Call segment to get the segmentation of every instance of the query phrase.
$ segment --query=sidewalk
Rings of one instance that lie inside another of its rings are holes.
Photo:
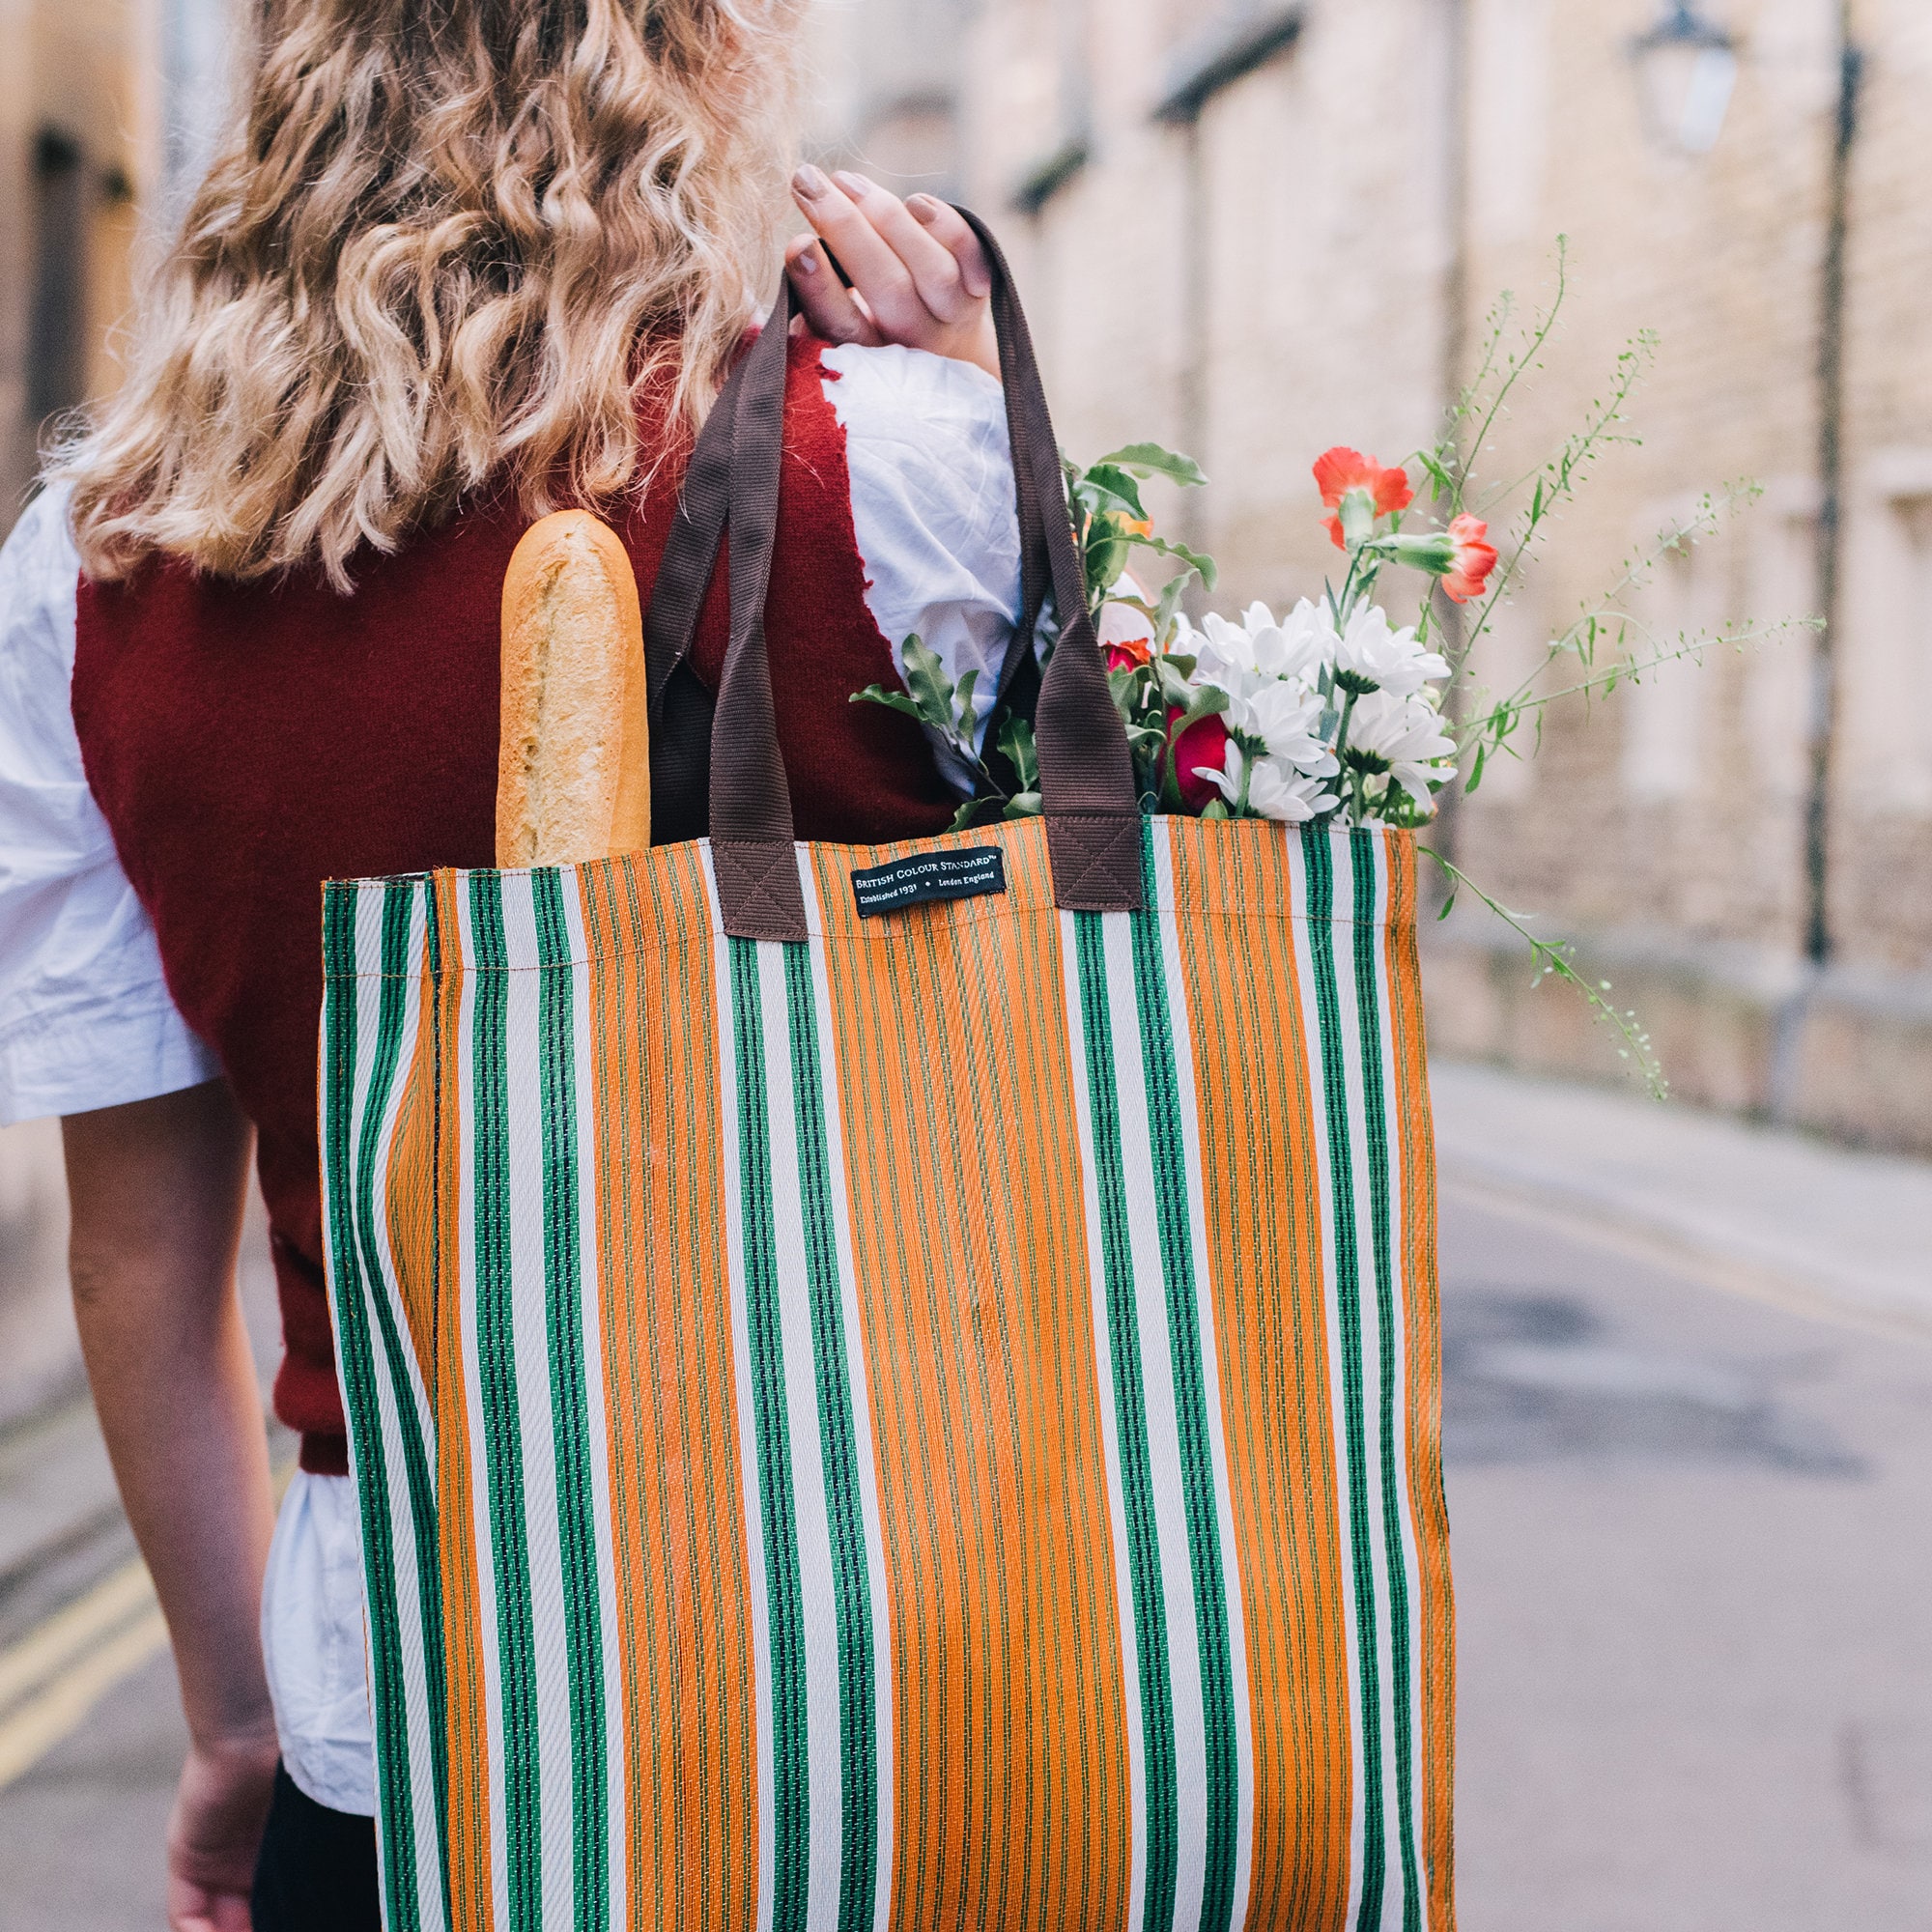
[[[1796,1132],[1765,1127],[1638,1094],[1438,1060],[1432,1067],[1441,1178],[1448,1187],[1508,1197],[1646,1255],[1691,1266],[1709,1284],[1811,1313],[1932,1339],[1932,1163],[1852,1151]]]

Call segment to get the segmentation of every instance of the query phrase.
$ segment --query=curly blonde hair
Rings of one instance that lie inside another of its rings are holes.
[[[242,110],[157,270],[130,337],[126,384],[55,456],[49,473],[71,480],[73,527],[84,569],[95,579],[123,579],[156,552],[242,581],[312,565],[344,590],[358,547],[389,553],[487,482],[513,490],[533,517],[566,501],[605,500],[639,484],[663,451],[643,447],[638,410],[647,388],[667,392],[674,421],[699,421],[769,274],[795,93],[798,0],[258,0],[254,60]]]

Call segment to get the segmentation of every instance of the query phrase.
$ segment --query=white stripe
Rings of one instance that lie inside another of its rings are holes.
[[[1104,1250],[1094,1157],[1092,1099],[1084,1044],[1084,1008],[1080,991],[1077,915],[1064,911],[1059,918],[1071,1071],[1079,1133],[1087,1251],[1089,1258],[1097,1388],[1094,1392],[1100,1419],[1107,1477],[1129,1764],[1131,1831],[1130,1886],[1125,1926],[1140,1932],[1145,1908],[1148,1842],[1146,1764],[1137,1635],[1119,1444],[1114,1364],[1109,1328]]]
[[[810,950],[823,1113],[845,1338],[848,1385],[863,1515],[870,1606],[875,1705],[873,1746],[876,1767],[878,1854],[874,1910],[874,1932],[889,1932],[894,1863],[894,1796],[892,1633],[870,1397],[867,1330],[859,1305],[850,1223],[850,1202],[828,968],[815,879],[808,856],[802,850],[798,866],[812,936]]]
[[[508,989],[504,1019],[504,1057],[511,1130],[508,1134],[512,1337],[524,1484],[523,1510],[530,1602],[539,1801],[541,1892],[546,1923],[569,1924],[574,1901],[571,1702],[548,1326],[542,1034],[543,989],[531,876],[519,872],[501,874]]]
[[[808,1924],[813,1928],[837,1926],[840,1869],[842,1797],[837,1602],[817,1398],[809,1269],[802,1208],[796,1105],[782,946],[761,941],[756,947],[759,1020],[763,1037],[773,1235],[806,1672],[809,1812]]]
[[[1172,820],[1156,820],[1152,844],[1156,893],[1173,1054],[1177,1076],[1196,1294],[1204,1399],[1208,1421],[1218,1535],[1227,1610],[1229,1652],[1234,1693],[1236,1770],[1236,1864],[1229,1925],[1237,1929],[1246,1925],[1251,1876],[1254,1817],[1253,1728],[1242,1580],[1233,1508],[1218,1354],[1214,1285],[1209,1254],[1190,1012],[1181,955],[1173,875]]]
[[[1173,1924],[1194,1932],[1200,1922],[1207,1847],[1207,1772],[1199,1628],[1193,1588],[1171,1330],[1160,1242],[1146,1075],[1140,1031],[1130,915],[1102,918],[1108,1017],[1112,1034],[1123,1187],[1136,1310],[1160,1589],[1164,1607],[1175,1747],[1177,1860]]]
[[[1309,1113],[1318,1197],[1321,1266],[1321,1298],[1326,1327],[1339,1538],[1338,1558],[1350,1711],[1350,1866],[1348,1904],[1341,1923],[1352,1932],[1361,1904],[1364,1858],[1364,1779],[1360,1652],[1361,1634],[1356,1614],[1356,1568],[1350,1528],[1353,1501],[1348,1457],[1347,1410],[1336,1269],[1334,1183],[1324,1094],[1325,1072],[1314,964],[1314,948],[1331,943],[1331,931],[1309,917],[1306,840],[1324,837],[1346,853],[1346,839],[1319,830],[1302,833],[1283,828],[1288,850],[1293,927],[1303,938],[1294,952],[1300,1007],[1308,1048]]]
[[[488,1442],[479,1369],[475,1224],[475,1099],[473,1079],[478,976],[475,966],[477,952],[469,875],[458,875],[454,891],[463,965],[459,1009],[453,1047],[457,1057],[459,1158],[456,1206],[464,1387],[469,1429],[471,1498],[478,1599],[477,1621],[485,1686],[483,1702],[488,1768],[491,1887],[494,1924],[508,1924],[502,1678],[495,1550],[491,1520]]]
[[[606,1784],[603,1804],[607,1840],[609,1925],[619,1929],[629,1923],[626,1777],[630,1753],[626,1747],[623,1657],[618,1609],[603,1321],[599,1184],[606,1168],[599,1147],[599,1098],[588,944],[583,927],[581,873],[565,870],[562,896],[572,978],[573,1066],[579,1205],[580,1301],[587,1427],[587,1458],[591,1486],[603,1685]]]
[[[758,1892],[755,1924],[758,1932],[770,1932],[773,1912],[775,1818],[769,1602],[765,1564],[753,1374],[744,1289],[741,1155],[738,1106],[743,1078],[736,1048],[730,966],[730,943],[724,932],[708,841],[699,844],[709,906],[717,981],[719,1064],[726,1072],[720,1111],[723,1148],[722,1167],[739,1437],[756,1711]]]
[[[1333,934],[1341,1060],[1348,1104],[1350,1200],[1337,1208],[1353,1217],[1361,1321],[1362,1370],[1361,1383],[1366,1443],[1366,1491],[1377,1613],[1377,1707],[1373,1717],[1382,1732],[1381,1777],[1384,1833],[1382,1924],[1401,1930],[1403,1883],[1400,1861],[1399,1783],[1394,1741],[1392,1625],[1384,1530],[1385,1494],[1380,1436],[1385,1420],[1380,1366],[1382,1334],[1377,1284],[1369,1140],[1362,1067],[1362,1019],[1355,979],[1354,949],[1359,931],[1354,918],[1353,854],[1350,841],[1339,838],[1335,848]]]
[[[1390,1192],[1389,1237],[1395,1298],[1395,1373],[1391,1397],[1396,1430],[1395,1476],[1407,1618],[1408,1720],[1411,1748],[1410,1778],[1412,1857],[1426,1915],[1427,1872],[1423,1843],[1425,1800],[1425,1736],[1422,1713],[1423,1646],[1423,1605],[1418,1543],[1412,1498],[1408,1420],[1410,1413],[1410,1366],[1407,1350],[1407,1317],[1416,1289],[1407,1272],[1407,1248],[1405,1236],[1405,1189],[1407,1162],[1403,1136],[1396,1052],[1394,1002],[1390,996],[1389,912],[1395,869],[1394,843],[1404,835],[1382,827],[1376,836],[1378,917],[1375,936],[1384,1122]],[[1393,1814],[1390,1833],[1400,1832],[1400,1814]]]

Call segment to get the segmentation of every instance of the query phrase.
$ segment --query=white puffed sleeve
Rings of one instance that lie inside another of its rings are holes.
[[[218,1075],[219,1062],[184,1023],[167,991],[151,923],[121,868],[111,836],[87,785],[71,709],[78,565],[69,530],[66,493],[49,489],[30,505],[0,551],[0,1123],[90,1110],[178,1091]]]
[[[843,345],[823,352],[826,394],[845,433],[856,539],[867,581],[867,603],[902,673],[904,639],[914,634],[938,655],[955,684],[968,669],[979,669],[974,702],[983,739],[1008,644],[1020,614],[1021,572],[1013,477],[1003,391],[997,380],[976,366],[909,348]],[[963,796],[973,791],[973,776],[948,748],[934,744],[943,774]]]

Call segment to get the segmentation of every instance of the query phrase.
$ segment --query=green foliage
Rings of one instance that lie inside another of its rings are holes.
[[[1037,753],[1032,724],[1000,705],[987,730],[1020,781],[1020,788],[1010,792],[1000,784],[980,750],[980,721],[975,699],[980,673],[971,668],[955,683],[947,677],[942,660],[915,634],[905,639],[902,650],[906,690],[898,693],[875,683],[853,695],[850,701],[874,703],[914,719],[943,741],[974,774],[977,791],[961,807],[950,829],[960,830],[996,818],[1038,815],[1041,810]]]
[[[1149,441],[1127,445],[1099,460],[1101,464],[1120,468],[1143,479],[1157,475],[1165,477],[1182,487],[1198,487],[1208,480],[1197,463],[1190,457],[1167,450],[1159,444]]]
[[[1062,457],[1070,515],[1081,558],[1090,615],[1097,622],[1101,606],[1109,601],[1135,553],[1144,551],[1178,562],[1181,566],[1164,587],[1157,607],[1137,598],[1121,599],[1148,612],[1162,642],[1171,635],[1180,600],[1195,580],[1211,591],[1219,578],[1213,558],[1185,545],[1154,535],[1139,484],[1158,476],[1183,488],[1200,487],[1207,479],[1195,461],[1151,442],[1139,442],[1119,449],[1084,468]]]

